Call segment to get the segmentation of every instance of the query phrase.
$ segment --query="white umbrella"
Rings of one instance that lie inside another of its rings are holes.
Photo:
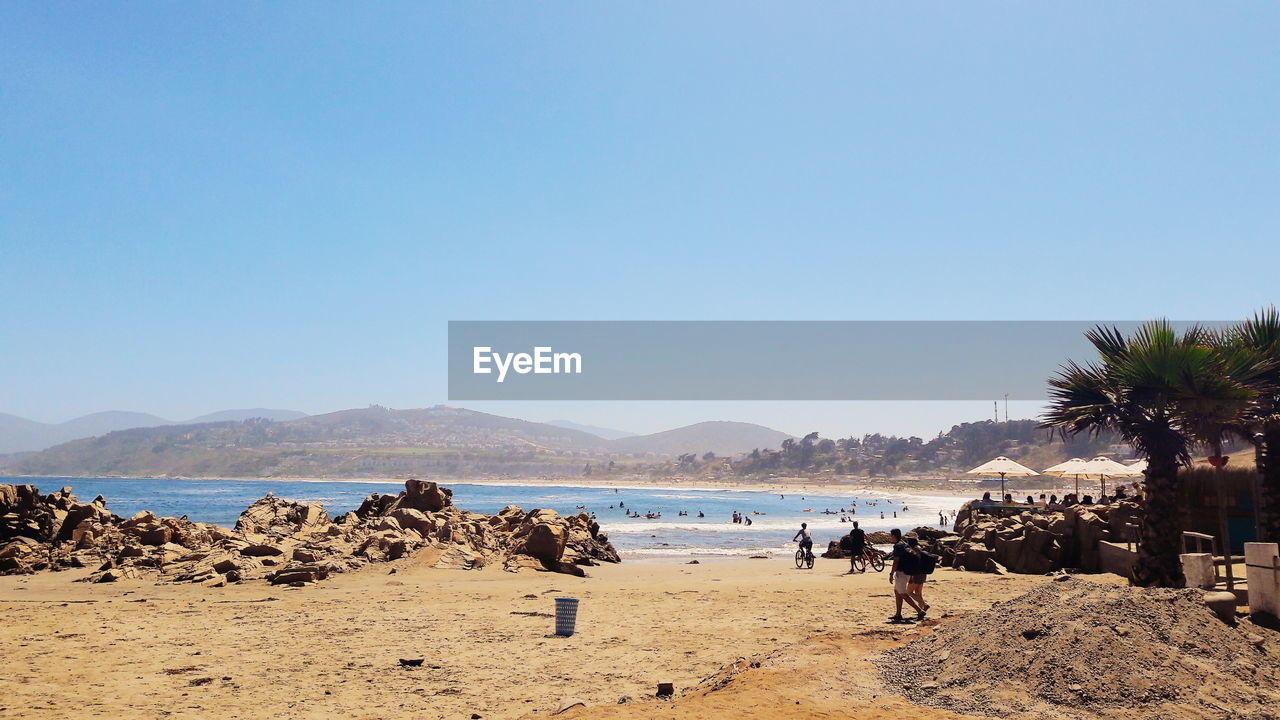
[[[967,474],[992,476],[998,474],[1001,480],[1001,497],[1002,503],[1005,493],[1005,477],[1032,477],[1040,474],[1004,456],[1000,456],[967,472]]]
[[[1081,458],[1073,458],[1043,470],[1041,474],[1057,477],[1074,477],[1075,481],[1075,493],[1078,498],[1079,495],[1079,483],[1080,477],[1087,474],[1085,467],[1088,461]]]
[[[1140,474],[1146,470],[1148,466],[1148,461],[1145,459],[1141,459],[1127,466],[1130,469],[1135,471]]]
[[[1130,467],[1122,464],[1103,456],[1098,456],[1085,463],[1083,476],[1090,479],[1097,479],[1101,481],[1101,494],[1105,497],[1105,482],[1107,478],[1124,477],[1133,477],[1142,475],[1142,471],[1136,471]]]

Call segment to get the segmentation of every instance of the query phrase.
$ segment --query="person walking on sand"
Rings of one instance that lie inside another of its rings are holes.
[[[895,528],[889,531],[894,541],[892,553],[892,564],[889,574],[890,581],[894,589],[895,603],[895,614],[889,618],[891,623],[900,623],[910,622],[902,617],[902,608],[904,601],[919,613],[923,610],[909,594],[909,586],[911,574],[916,570],[911,565],[913,558],[908,545],[903,539],[900,529]]]
[[[923,585],[927,579],[927,570],[922,561],[922,550],[919,545],[918,537],[911,536],[906,539],[909,550],[914,556],[916,566],[913,574],[909,577],[908,588],[908,598],[914,600],[913,605],[917,606],[918,610],[917,620],[923,620],[931,606],[923,598]]]

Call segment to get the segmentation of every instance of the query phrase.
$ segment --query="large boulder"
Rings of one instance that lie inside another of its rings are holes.
[[[377,517],[386,514],[396,500],[396,496],[379,494],[375,492],[367,497],[354,512],[355,519]],[[336,522],[347,522],[350,514],[344,514]]]
[[[433,482],[410,479],[406,481],[405,488],[388,509],[388,513],[400,508],[408,508],[430,513],[439,512],[452,505],[452,493],[450,489],[441,487]]]
[[[421,511],[413,508],[405,507],[398,507],[390,512],[387,517],[396,521],[401,528],[412,529],[424,537],[430,534],[435,528],[434,520]]]
[[[490,524],[496,527],[500,526],[507,531],[514,531],[524,519],[525,514],[521,508],[513,504],[506,506],[495,515],[491,516],[489,520]]]
[[[330,523],[328,514],[320,504],[305,504],[276,497],[272,492],[255,502],[240,515],[235,526],[236,533],[248,535],[265,535],[278,538],[321,531]]]
[[[1006,539],[997,539],[995,551],[996,549],[995,559],[1002,565],[1008,568],[1015,569],[1020,567],[1023,551],[1024,539],[1021,537]]]
[[[826,550],[822,553],[821,557],[831,559],[848,559],[850,553],[847,552],[840,547],[840,541],[830,541]]]
[[[558,562],[563,555],[568,539],[568,529],[566,521],[553,510],[547,509],[538,509],[530,512],[516,532],[514,538],[513,553],[529,555],[546,563]]]
[[[267,579],[273,584],[287,584],[313,582],[327,578],[331,569],[327,565],[312,563],[294,563],[268,575]]]
[[[112,521],[112,515],[106,508],[104,503],[92,502],[94,503],[75,504],[68,510],[63,520],[56,539],[57,542],[64,542],[72,539],[73,532],[85,522],[94,523],[104,523]]]
[[[974,571],[984,571],[988,560],[992,560],[995,554],[993,550],[988,549],[983,543],[966,542],[957,547],[954,563],[956,567]]]
[[[919,539],[923,543],[929,543],[940,539],[950,534],[948,531],[927,526],[921,526],[916,528],[912,531]]]

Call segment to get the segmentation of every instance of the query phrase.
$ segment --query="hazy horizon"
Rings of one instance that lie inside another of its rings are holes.
[[[349,408],[333,408],[311,411],[298,407],[277,407],[269,409],[297,411],[313,415],[376,405],[399,409],[419,408],[443,405],[542,423],[562,421],[644,435],[707,421],[731,421],[757,424],[799,437],[816,430],[824,437],[838,438],[876,433],[885,435],[916,436],[928,439],[961,423],[996,419],[992,403],[959,401],[917,402],[868,402],[789,403],[785,402],[699,402],[677,403],[647,402],[622,403],[588,402],[465,403],[433,402],[417,405],[389,403],[367,403]],[[268,407],[261,405],[245,405],[238,407],[215,408],[175,417],[143,409],[125,407],[99,409],[64,417],[48,418],[23,415],[0,408],[0,413],[53,425],[100,412],[127,412],[145,414],[176,422],[182,422],[219,411]],[[1040,403],[1009,401],[1008,418],[1014,420],[1034,418],[1040,408]],[[1000,421],[1005,419],[1005,406],[1001,401],[998,412]],[[620,412],[618,406],[631,406]]]

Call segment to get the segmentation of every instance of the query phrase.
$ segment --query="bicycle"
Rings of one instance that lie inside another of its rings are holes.
[[[865,552],[863,552],[851,557],[851,572],[865,573],[867,565],[867,558]]]
[[[886,566],[886,559],[889,555],[869,545],[864,549],[864,556],[874,571],[879,572],[883,571]]]
[[[862,552],[851,557],[851,572],[865,573],[869,564],[874,571],[879,572],[883,570],[885,566],[885,555],[879,551],[867,545]]]
[[[801,547],[796,552],[794,558],[797,569],[812,569],[814,565],[814,556],[811,549]]]

